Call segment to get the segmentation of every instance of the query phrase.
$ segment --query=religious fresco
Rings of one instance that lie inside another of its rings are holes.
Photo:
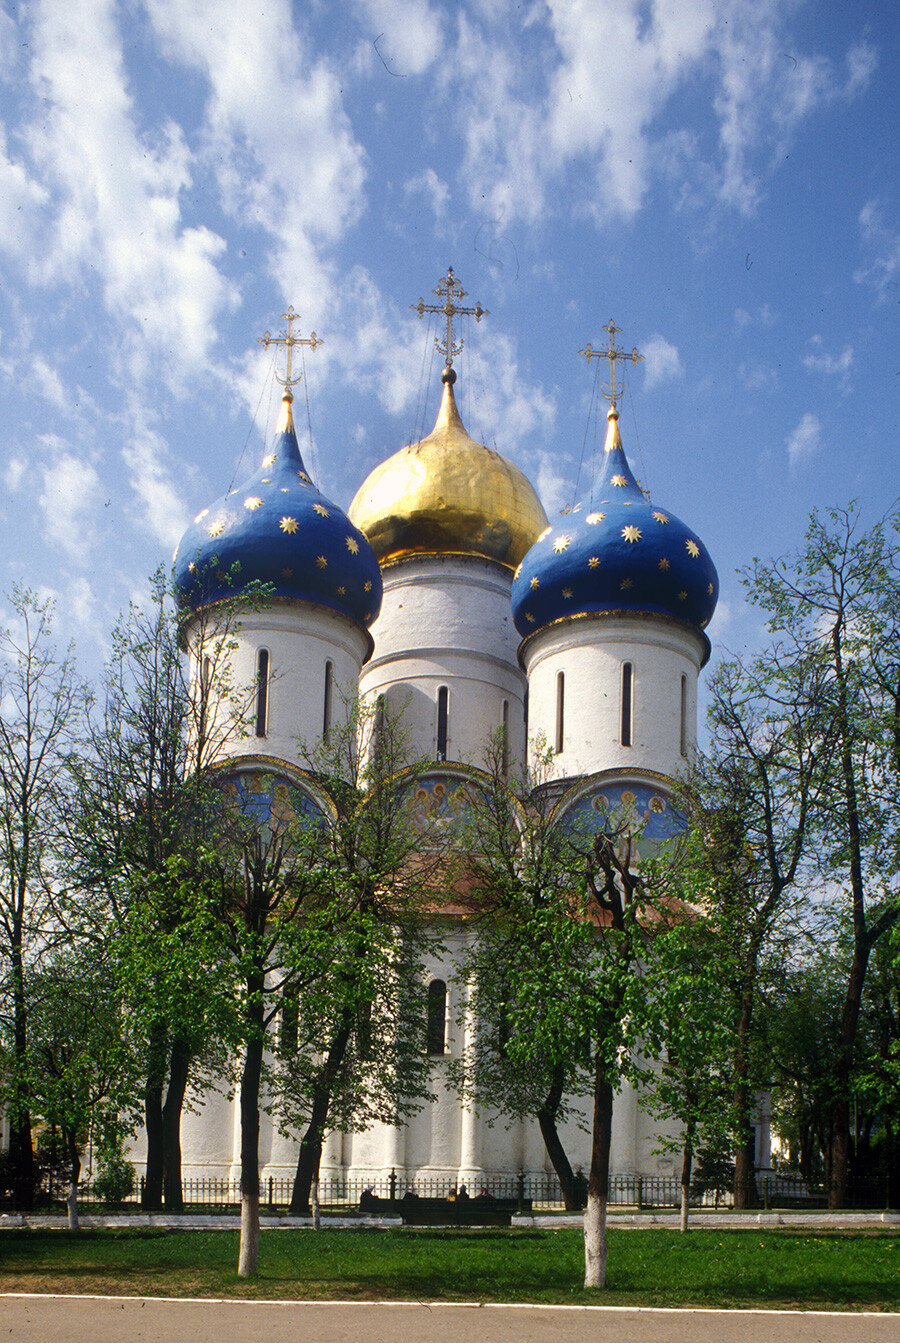
[[[327,817],[311,795],[283,775],[259,769],[230,773],[220,783],[226,806],[261,826],[282,829],[297,822],[320,827],[327,823]]]
[[[635,857],[650,857],[664,843],[674,838],[682,828],[681,818],[672,806],[671,800],[664,792],[650,785],[636,782],[619,783],[610,781],[602,783],[582,794],[563,816],[562,823],[568,833],[594,834],[607,828],[617,830],[622,827],[635,840]]]
[[[477,790],[471,780],[445,773],[436,773],[421,775],[403,791],[411,807],[412,825],[415,833],[422,835],[429,831],[439,830],[442,834],[457,829],[461,829],[469,822]]]

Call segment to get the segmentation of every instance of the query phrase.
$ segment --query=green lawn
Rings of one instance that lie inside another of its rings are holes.
[[[581,1230],[407,1230],[273,1230],[262,1233],[259,1278],[248,1283],[236,1277],[237,1233],[202,1231],[118,1230],[81,1232],[11,1231],[0,1234],[0,1291],[314,1299],[422,1299],[677,1306],[698,1305],[900,1310],[900,1234],[794,1234],[783,1231],[698,1231],[685,1237],[672,1230],[610,1230],[608,1288],[602,1295],[584,1291]]]

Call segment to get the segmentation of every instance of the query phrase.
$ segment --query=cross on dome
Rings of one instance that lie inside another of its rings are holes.
[[[645,357],[634,348],[630,354],[615,345],[615,336],[622,330],[615,327],[611,318],[609,322],[603,329],[609,334],[609,344],[606,350],[594,350],[590,343],[580,352],[590,364],[592,358],[607,358],[610,364],[610,382],[608,386],[601,386],[601,393],[614,407],[625,386],[617,387],[615,377],[615,360],[629,360],[635,365]]]
[[[454,316],[473,315],[478,323],[482,317],[491,314],[478,303],[473,307],[460,306],[457,301],[469,296],[455,276],[450,265],[447,275],[441,279],[433,292],[444,302],[432,305],[426,303],[420,298],[418,305],[412,305],[410,310],[416,311],[421,319],[425,313],[442,314],[446,320],[446,327],[443,342],[435,337],[435,346],[444,356],[447,370],[452,368],[453,357],[462,351],[464,344],[462,338],[454,344],[453,325]]]
[[[286,397],[291,397],[291,387],[302,380],[302,373],[295,376],[292,375],[292,354],[294,346],[309,346],[313,351],[324,341],[313,332],[309,338],[303,338],[293,333],[293,323],[299,320],[299,316],[290,305],[287,314],[282,314],[282,320],[287,321],[287,333],[273,337],[267,330],[264,336],[256,339],[267,349],[271,345],[284,346],[286,354],[286,369],[284,378],[275,373],[276,381],[285,388]]]

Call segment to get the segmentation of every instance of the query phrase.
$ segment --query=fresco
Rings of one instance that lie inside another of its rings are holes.
[[[284,776],[260,769],[230,773],[221,781],[221,789],[227,807],[232,808],[261,826],[279,829],[298,822],[318,826],[326,824],[327,818],[312,797],[295,783]]]
[[[676,836],[682,827],[681,819],[672,807],[671,800],[663,791],[646,784],[633,782],[597,784],[596,790],[585,792],[565,814],[562,823],[568,833],[592,834],[604,829],[625,826],[628,833],[636,838],[636,857],[650,857],[662,844]]]

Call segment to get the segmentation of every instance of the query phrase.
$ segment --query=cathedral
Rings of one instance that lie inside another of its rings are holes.
[[[469,436],[455,402],[454,319],[483,310],[461,307],[465,295],[451,269],[435,290],[440,302],[429,309],[446,321],[441,399],[433,432],[389,456],[360,484],[347,514],[322,494],[303,464],[292,417],[291,350],[302,341],[286,313],[284,400],[276,439],[255,474],[198,515],[176,551],[176,583],[195,613],[226,596],[227,575],[239,564],[242,581],[261,580],[272,597],[239,618],[232,656],[236,681],[256,688],[251,737],[233,743],[231,766],[251,790],[262,769],[302,791],[308,786],[297,764],[297,742],[321,739],[347,707],[338,690],[357,686],[362,702],[402,714],[413,753],[434,762],[417,783],[440,801],[484,756],[486,744],[501,728],[509,776],[526,778],[536,750],[546,753],[560,820],[598,818],[623,805],[639,818],[645,841],[665,834],[674,780],[688,768],[695,749],[698,678],[711,653],[705,631],[719,595],[716,570],[699,535],[641,489],[628,464],[618,424],[616,362],[641,356],[617,349],[611,322],[608,349],[582,353],[611,362],[605,452],[590,498],[549,521],[534,488],[512,461]],[[377,1126],[360,1133],[330,1132],[323,1151],[321,1178],[431,1180],[477,1187],[495,1177],[552,1172],[536,1120],[497,1121],[461,1103],[440,1070],[466,1049],[472,1023],[453,977],[453,960],[470,934],[460,918],[429,967],[429,995],[444,1019],[428,1038],[435,1098],[402,1127]],[[238,1175],[240,1146],[238,1102],[215,1094],[183,1121],[184,1176]],[[615,1101],[611,1169],[616,1174],[669,1174],[673,1158],[655,1154],[658,1125],[641,1108],[632,1086],[623,1083]],[[262,1114],[261,1177],[291,1178],[296,1168],[297,1144]],[[561,1132],[572,1166],[587,1169],[589,1137],[574,1120]]]

